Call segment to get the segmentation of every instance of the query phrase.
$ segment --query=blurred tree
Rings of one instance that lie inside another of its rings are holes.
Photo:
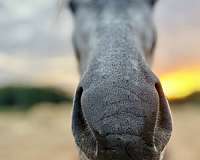
[[[24,108],[28,108],[38,103],[45,102],[58,103],[67,102],[71,102],[72,100],[71,96],[69,96],[64,92],[58,89],[53,88],[49,88],[29,87],[16,87],[10,86],[8,87],[0,88],[0,108],[4,107],[4,109],[6,105],[6,108],[12,108],[16,106]]]

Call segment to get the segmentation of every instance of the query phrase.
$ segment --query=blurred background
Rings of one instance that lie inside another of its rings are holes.
[[[70,130],[71,116],[72,96],[79,79],[77,68],[77,64],[75,59],[71,42],[71,36],[73,28],[73,18],[68,10],[62,3],[62,1],[52,0],[0,0],[0,159],[5,160],[24,160],[28,159],[49,160],[77,160],[77,153]],[[153,69],[154,72],[159,76],[166,94],[170,102],[174,119],[174,132],[168,150],[168,154],[169,160],[200,160],[200,125],[200,32],[200,0],[160,0],[155,9],[155,20],[158,31],[158,42]]]

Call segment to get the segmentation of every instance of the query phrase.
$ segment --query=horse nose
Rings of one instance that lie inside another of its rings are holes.
[[[77,138],[77,143],[80,143],[80,147],[84,143],[89,143],[84,141],[84,135],[92,146],[87,146],[90,148],[96,148],[96,152],[95,154],[98,158],[98,160],[110,159],[118,160],[122,159],[127,160],[136,158],[134,159],[139,160],[145,152],[149,157],[151,152],[153,156],[161,153],[171,137],[172,125],[171,114],[167,100],[164,95],[161,85],[157,78],[153,74],[145,73],[145,76],[140,76],[130,78],[129,80],[125,77],[117,81],[109,80],[102,80],[98,85],[91,84],[88,86],[82,82],[77,90],[74,101],[73,121],[72,125],[74,137]],[[82,150],[88,147],[83,147]]]
[[[162,153],[169,140],[171,136],[172,128],[172,121],[171,114],[167,100],[163,92],[162,87],[159,81],[155,81],[155,93],[148,93],[151,94],[156,94],[158,97],[158,103],[153,103],[153,100],[149,106],[151,107],[143,106],[145,107],[143,111],[135,117],[134,114],[129,114],[132,116],[128,117],[131,121],[126,121],[127,117],[129,113],[122,113],[125,115],[121,117],[119,113],[116,122],[115,119],[114,114],[108,117],[105,121],[101,121],[102,125],[101,124],[102,128],[98,131],[92,128],[96,139],[97,149],[97,154],[98,160],[104,160],[106,156],[109,160],[138,160],[147,155],[148,155],[147,159],[156,159],[155,157]],[[113,119],[110,122],[109,119]],[[110,124],[106,124],[107,121]],[[149,98],[152,99],[151,95]],[[156,97],[154,99],[156,102]]]

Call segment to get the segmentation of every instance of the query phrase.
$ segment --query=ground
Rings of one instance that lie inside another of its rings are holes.
[[[76,150],[71,133],[70,124],[71,113],[70,104],[64,104],[56,107],[49,104],[44,104],[39,106],[35,106],[34,108],[27,112],[0,112],[0,160],[70,160],[77,160],[77,155]],[[169,160],[200,160],[200,137],[199,139],[200,131],[200,105],[195,105],[187,104],[183,106],[173,106],[174,127],[174,131],[173,136],[170,143],[168,151],[170,159]]]

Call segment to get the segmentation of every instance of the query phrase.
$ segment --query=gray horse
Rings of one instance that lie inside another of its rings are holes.
[[[68,2],[75,19],[75,29],[73,37],[73,41],[80,70],[81,75],[81,79],[75,94],[73,107],[72,125],[72,129],[75,140],[80,152],[80,160],[160,160],[171,135],[172,127],[171,113],[160,83],[158,79],[152,72],[149,67],[153,58],[153,52],[156,42],[156,34],[152,17],[153,8],[156,0],[72,0]]]

